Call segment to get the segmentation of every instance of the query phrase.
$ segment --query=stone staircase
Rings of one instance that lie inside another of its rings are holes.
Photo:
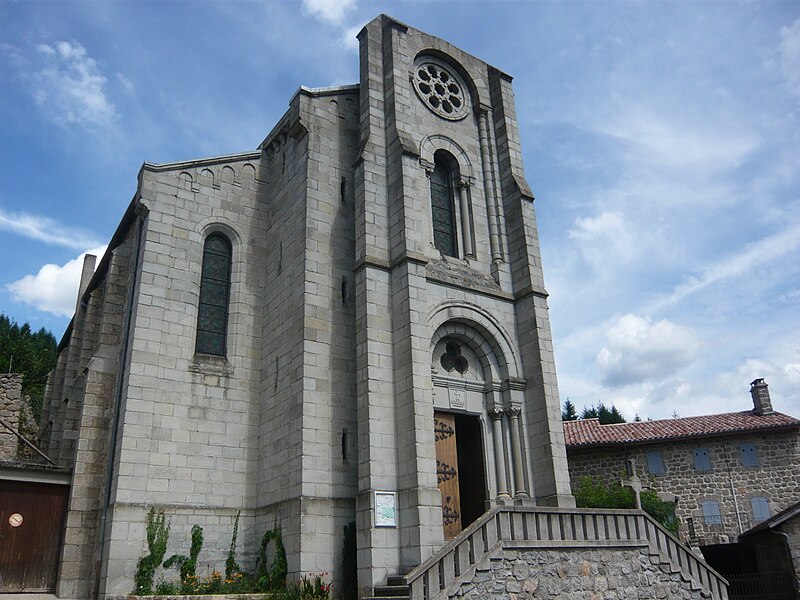
[[[642,510],[574,509],[522,506],[498,506],[488,512],[440,549],[436,554],[404,576],[389,577],[387,585],[375,587],[373,596],[363,600],[449,600],[475,589],[474,581],[488,578],[499,561],[505,560],[509,552],[575,550],[633,551],[647,556],[652,565],[684,585],[692,597],[728,600],[727,581]]]
[[[373,596],[363,598],[362,600],[409,600],[410,589],[407,583],[405,576],[389,576],[385,586],[376,586],[373,591]]]

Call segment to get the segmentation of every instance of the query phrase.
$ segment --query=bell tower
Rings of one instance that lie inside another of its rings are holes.
[[[358,453],[357,537],[360,587],[368,588],[421,563],[479,512],[497,503],[518,502],[556,506],[572,506],[548,313],[535,220],[533,195],[525,179],[510,76],[442,41],[381,14],[360,31],[359,150],[355,165],[355,245]]]

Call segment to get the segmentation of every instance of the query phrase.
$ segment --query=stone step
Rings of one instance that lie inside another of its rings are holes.
[[[400,585],[390,585],[392,584],[384,586],[376,586],[373,591],[373,595],[376,597],[381,597],[385,598],[390,597],[406,597],[410,594],[410,590],[409,586],[404,584]]]

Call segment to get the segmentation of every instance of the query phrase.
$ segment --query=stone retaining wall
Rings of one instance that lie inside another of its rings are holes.
[[[660,563],[657,556],[651,556],[646,548],[639,547],[594,549],[566,548],[527,550],[506,549],[484,569],[477,569],[471,581],[463,584],[455,597],[467,600],[530,600],[562,598],[566,600],[658,599],[702,599],[701,590],[692,590],[689,582],[684,581],[679,573],[671,573],[668,566]]]
[[[23,376],[19,374],[2,374],[0,378],[0,418],[17,431],[19,425],[19,421],[21,394]],[[0,425],[0,459],[14,459],[17,455],[18,440],[15,434],[10,431],[5,427]]]

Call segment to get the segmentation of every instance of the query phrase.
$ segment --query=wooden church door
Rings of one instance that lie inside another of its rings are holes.
[[[441,412],[434,412],[435,443],[438,487],[441,493],[444,533],[445,540],[450,540],[462,531],[461,508],[458,469],[458,462],[455,415]]]

